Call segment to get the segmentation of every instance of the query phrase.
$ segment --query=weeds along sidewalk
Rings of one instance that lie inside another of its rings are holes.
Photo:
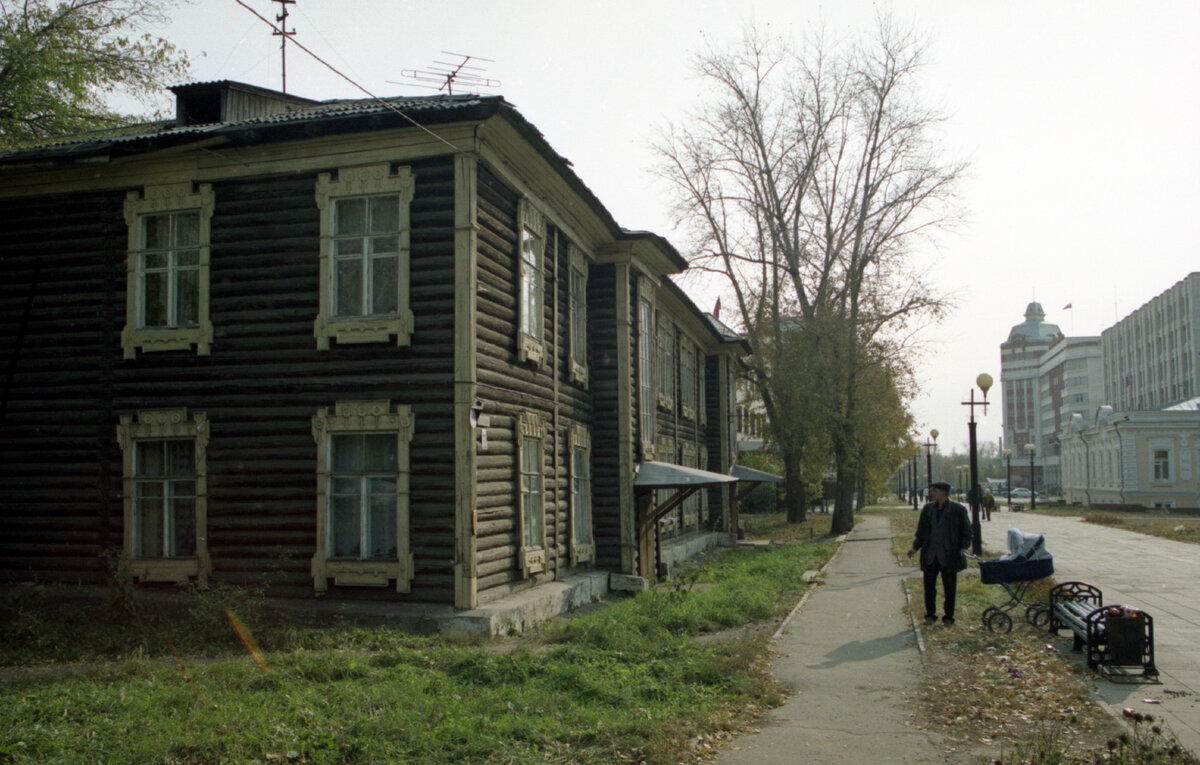
[[[774,648],[781,654],[773,663],[772,672],[795,691],[787,703],[766,716],[759,732],[738,738],[717,760],[724,765],[766,762],[847,763],[871,762],[906,763],[946,762],[937,737],[911,727],[912,694],[917,690],[921,675],[921,660],[909,618],[904,614],[903,578],[910,573],[898,566],[891,551],[891,530],[887,517],[860,515],[855,528],[845,539],[837,555],[823,571],[823,582],[793,613],[777,635]]]

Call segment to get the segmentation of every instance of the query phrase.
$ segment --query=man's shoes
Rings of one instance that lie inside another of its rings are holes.
[[[946,615],[943,619],[943,624],[946,626],[953,626],[955,622],[954,618]]]
[[[924,621],[925,624],[928,625],[936,623],[937,619],[935,615],[926,615]]]

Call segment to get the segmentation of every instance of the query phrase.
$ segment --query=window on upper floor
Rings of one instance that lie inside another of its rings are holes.
[[[414,427],[410,406],[392,407],[388,400],[337,401],[332,414],[326,409],[319,410],[311,422],[317,449],[317,542],[312,564],[315,590],[325,591],[331,578],[339,586],[386,586],[394,579],[397,592],[408,592],[413,574],[409,543],[408,497],[409,447]]]
[[[681,337],[680,342],[680,382],[679,389],[681,415],[685,418],[695,420],[697,411],[696,394],[696,350],[694,344],[688,339]]]
[[[674,407],[675,393],[675,384],[677,372],[675,357],[675,331],[673,326],[665,315],[660,312],[657,333],[657,402],[659,406],[669,410]]]
[[[520,273],[518,309],[519,321],[518,356],[520,360],[541,365],[546,359],[544,343],[544,314],[545,306],[544,265],[547,233],[546,218],[528,200],[522,199],[518,205],[519,229],[518,240]]]
[[[183,581],[197,576],[203,584],[209,571],[206,537],[207,509],[206,449],[208,441],[208,423],[204,413],[196,413],[188,419],[186,409],[139,411],[136,419],[131,415],[122,416],[117,429],[117,437],[123,453],[124,548],[135,576],[142,581]]]
[[[313,326],[318,349],[327,350],[332,339],[340,344],[388,341],[395,336],[397,345],[409,345],[414,323],[409,301],[410,233],[410,205],[414,191],[413,175],[409,167],[400,167],[393,173],[389,162],[376,165],[340,168],[335,179],[328,172],[320,175],[315,189],[320,216],[319,276],[320,292],[318,315]]]
[[[570,379],[586,386],[588,378],[587,345],[587,288],[588,270],[586,258],[580,249],[572,244],[569,248],[569,313]]]
[[[638,306],[638,405],[640,438],[643,460],[654,460],[655,417],[654,346],[654,311],[651,296],[652,290],[647,279],[640,279],[639,283]]]
[[[132,190],[126,197],[124,212],[128,231],[126,324],[122,332],[124,358],[135,358],[139,348],[144,352],[195,348],[199,355],[209,354],[213,333],[209,312],[210,258],[210,223],[215,202],[210,184],[201,184],[196,191],[190,183],[146,187],[143,194]]]

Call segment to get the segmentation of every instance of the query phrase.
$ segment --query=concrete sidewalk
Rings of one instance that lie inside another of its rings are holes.
[[[910,712],[916,708],[912,696],[921,678],[922,661],[910,619],[904,613],[903,578],[914,574],[916,567],[901,567],[891,552],[891,533],[888,519],[876,516],[861,516],[839,552],[824,572],[824,583],[809,594],[780,630],[773,646],[780,654],[771,667],[776,676],[796,691],[786,704],[765,716],[759,733],[739,737],[716,760],[725,765],[771,762],[804,763],[945,763],[976,762],[968,753],[947,754],[935,735],[912,728]]]

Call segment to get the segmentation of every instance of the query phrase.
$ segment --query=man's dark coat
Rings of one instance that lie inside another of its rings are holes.
[[[970,548],[973,538],[972,529],[966,506],[948,499],[942,509],[940,532],[935,534],[936,502],[930,502],[924,505],[920,514],[913,549],[920,551],[920,566],[923,571],[936,560],[947,570],[962,571],[967,567],[962,551]]]

